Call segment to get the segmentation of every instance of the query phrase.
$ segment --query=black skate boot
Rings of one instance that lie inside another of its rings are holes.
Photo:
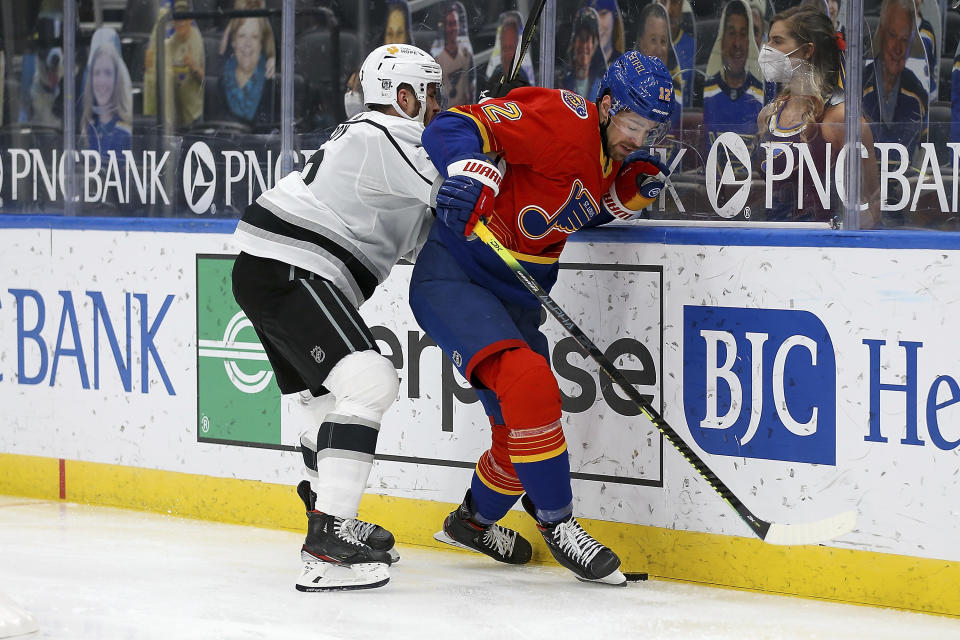
[[[352,519],[353,525],[347,525],[354,537],[374,550],[385,552],[390,556],[389,564],[396,564],[400,558],[399,554],[394,547],[395,539],[392,533],[386,529],[378,525],[357,519]],[[309,481],[303,480],[298,484],[297,492],[308,512],[315,511],[316,493],[312,491]]]
[[[517,532],[497,524],[485,525],[473,520],[473,504],[471,491],[468,490],[462,504],[447,516],[444,522],[442,531],[434,535],[435,539],[456,546],[488,555],[498,561],[511,564],[524,564],[530,561],[532,551],[530,543]]]
[[[358,540],[355,534],[356,520],[342,518],[316,511],[311,511],[307,513],[308,519],[308,532],[301,551],[301,558],[305,565],[295,587],[301,591],[315,591],[365,589],[383,586],[389,581],[388,569],[390,558],[388,552],[375,550]]]
[[[594,539],[583,529],[572,515],[559,522],[553,523],[542,523],[536,516],[536,509],[528,495],[523,494],[521,501],[526,511],[537,521],[537,525],[551,553],[560,564],[573,572],[579,580],[587,582],[597,582],[619,586],[626,586],[626,578],[619,570],[620,560],[614,552]]]

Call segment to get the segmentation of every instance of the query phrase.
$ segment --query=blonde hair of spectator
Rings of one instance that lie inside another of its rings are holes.
[[[117,114],[121,123],[130,126],[132,122],[132,85],[128,71],[119,54],[111,44],[102,44],[90,53],[87,78],[83,91],[83,106],[81,122],[84,130],[83,136],[87,136],[86,125],[93,122],[93,117],[95,102],[93,91],[94,75],[94,69],[98,60],[103,57],[108,57],[113,64],[114,74],[114,88],[108,105],[104,105],[106,112]],[[109,121],[110,118],[101,117],[101,121]]]
[[[409,7],[406,2],[395,1],[388,3],[384,21],[383,44],[413,44],[411,29],[411,19]],[[399,32],[402,27],[402,33]],[[399,16],[399,22],[397,22]]]
[[[802,5],[790,8],[773,16],[769,26],[771,30],[776,23],[785,22],[788,33],[800,47],[809,44],[813,46],[813,52],[809,59],[802,60],[792,79],[765,109],[767,122],[791,99],[801,100],[805,102],[801,117],[804,129],[800,136],[806,140],[807,125],[817,123],[825,111],[827,102],[840,85],[841,56],[836,41],[836,34],[830,19],[822,10]]]

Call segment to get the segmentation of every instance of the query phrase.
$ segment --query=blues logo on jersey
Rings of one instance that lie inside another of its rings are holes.
[[[574,182],[567,200],[559,210],[552,214],[535,205],[530,205],[523,208],[518,215],[518,226],[523,235],[530,239],[534,240],[542,238],[555,229],[570,235],[596,216],[599,210],[596,202],[589,192],[584,187],[581,181],[577,178]]]

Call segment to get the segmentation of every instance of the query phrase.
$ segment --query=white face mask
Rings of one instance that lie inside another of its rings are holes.
[[[799,62],[792,61],[788,56],[798,50],[800,46],[786,54],[765,44],[761,49],[758,58],[758,63],[766,81],[773,82],[785,83],[790,81],[794,73],[799,66]]]
[[[356,91],[347,91],[344,96],[344,105],[347,118],[351,118],[365,109],[361,95],[361,93]]]

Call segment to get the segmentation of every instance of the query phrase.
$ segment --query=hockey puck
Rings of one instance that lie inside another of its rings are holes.
[[[634,572],[630,573],[624,573],[624,576],[628,582],[644,581],[648,579],[648,574],[645,572]]]

